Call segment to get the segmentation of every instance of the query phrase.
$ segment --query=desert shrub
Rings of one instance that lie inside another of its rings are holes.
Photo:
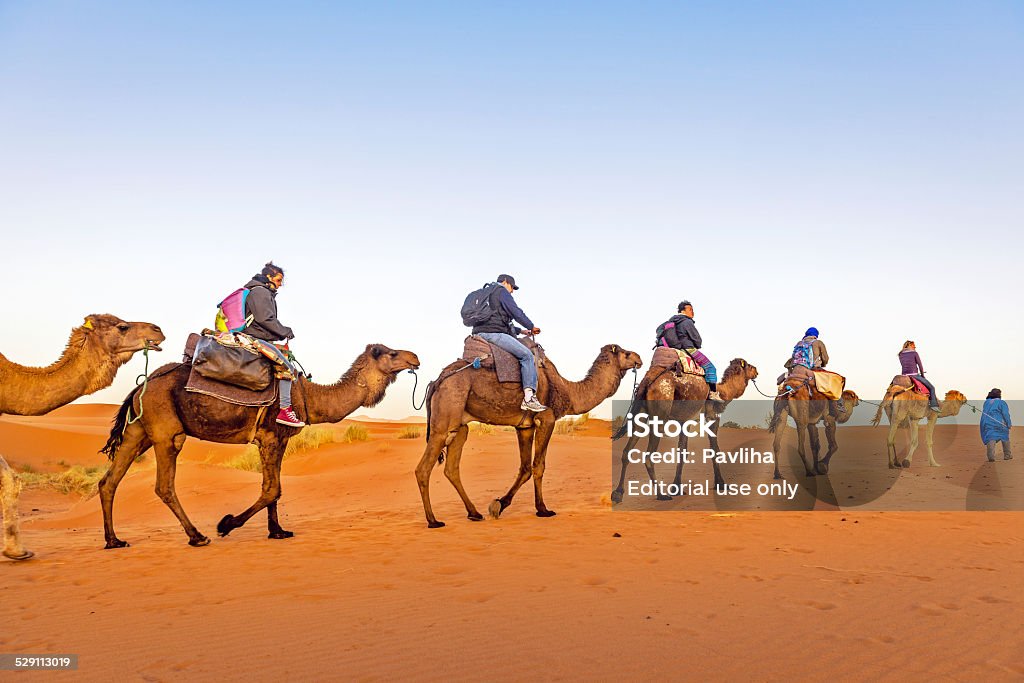
[[[742,428],[740,424],[734,421],[728,421],[721,424],[721,428],[727,428],[738,429]]]
[[[74,493],[85,495],[90,495],[96,492],[97,484],[107,471],[107,467],[101,466],[88,466],[74,465],[61,472],[53,473],[38,473],[28,467],[18,475],[27,488],[49,488],[65,494]]]
[[[413,426],[405,426],[399,433],[397,439],[418,439],[422,434],[421,430],[417,427]]]
[[[469,430],[471,434],[489,435],[493,433],[495,429],[493,425],[477,422],[469,422]]]
[[[586,413],[576,418],[564,418],[556,422],[554,432],[556,434],[573,435],[589,422],[589,413]]]
[[[362,425],[354,424],[348,427],[344,433],[342,440],[346,443],[363,442],[368,441],[370,437],[368,429]]]
[[[293,454],[315,450],[326,444],[339,441],[338,436],[334,429],[324,426],[307,426],[290,439],[286,448],[284,458]],[[227,467],[248,471],[258,472],[262,471],[262,463],[258,447],[250,444],[241,454],[223,464]],[[359,440],[368,440],[368,432],[364,438]],[[365,434],[366,429],[362,428]]]

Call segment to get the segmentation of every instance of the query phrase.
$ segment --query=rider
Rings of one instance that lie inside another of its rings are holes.
[[[694,324],[694,311],[691,302],[685,300],[680,302],[677,309],[678,313],[667,321],[664,327],[663,339],[671,348],[685,351],[705,372],[705,380],[709,386],[709,400],[721,403],[726,402],[717,391],[717,371],[713,363],[700,350],[703,341]]]
[[[813,371],[824,369],[829,361],[829,357],[825,345],[819,338],[819,332],[816,327],[811,327],[806,330],[804,337],[798,342],[790,359],[786,361],[785,366],[790,372],[791,376],[808,378],[813,385]],[[842,413],[846,410],[841,398],[833,401],[837,412]]]
[[[305,423],[299,419],[292,407],[292,382],[295,377],[293,366],[286,354],[272,342],[294,339],[293,329],[282,324],[277,317],[276,296],[284,281],[284,270],[270,261],[245,286],[249,293],[245,303],[246,315],[251,317],[251,322],[242,332],[254,338],[277,357],[279,365],[287,369],[287,376],[280,376],[280,410],[276,419],[276,423],[297,428],[305,427]]]
[[[519,289],[511,275],[502,274],[497,277],[498,286],[494,288],[491,304],[492,313],[488,320],[472,327],[472,334],[482,338],[491,344],[510,353],[519,360],[524,397],[521,408],[535,412],[541,412],[548,409],[536,397],[538,382],[537,370],[532,352],[515,337],[525,331],[536,336],[540,331],[513,300],[512,292]],[[513,325],[513,321],[523,325],[525,329],[520,329]]]
[[[919,355],[917,351],[915,342],[909,340],[904,343],[899,356],[902,374],[917,380],[927,388],[929,392],[929,406],[932,411],[939,412],[940,408],[934,385],[923,376],[925,372]]]

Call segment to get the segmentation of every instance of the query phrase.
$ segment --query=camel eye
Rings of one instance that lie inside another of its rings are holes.
[[[122,333],[126,333],[131,329],[130,325],[124,323],[117,326],[119,331]]]
[[[393,358],[397,358],[398,354],[398,352],[396,351],[391,351],[389,355]]]

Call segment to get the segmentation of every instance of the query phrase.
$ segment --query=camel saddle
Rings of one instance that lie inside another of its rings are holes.
[[[469,362],[475,362],[478,358],[480,368],[494,369],[500,383],[514,383],[521,384],[521,369],[518,359],[510,353],[489,343],[481,337],[470,335],[465,340],[463,353],[460,359]],[[526,337],[521,337],[517,339],[532,352],[538,369],[544,367],[545,354],[543,348],[533,339]]]
[[[212,349],[209,344],[219,347],[211,337],[191,333],[188,338],[183,356],[183,363],[191,366],[191,371],[185,387],[186,391],[210,396],[235,405],[246,406],[268,406],[276,403],[278,391],[278,383],[272,379],[270,370],[271,364],[262,358],[253,356],[254,361],[260,364],[266,369],[267,383],[262,389],[247,388],[215,379],[211,376],[204,376],[195,363],[196,357],[200,355],[204,348],[208,351]],[[250,353],[239,349],[240,353]]]
[[[699,365],[683,350],[679,350],[668,347],[659,347],[655,349],[651,363],[651,367],[666,368],[671,368],[678,374],[691,374],[701,376],[705,375],[704,369]]]
[[[921,394],[927,398],[930,394],[930,393],[925,385],[915,378],[911,376],[903,375],[896,375],[892,380],[891,385],[900,387]]]

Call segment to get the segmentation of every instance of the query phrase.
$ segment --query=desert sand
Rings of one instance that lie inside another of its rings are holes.
[[[686,511],[674,500],[660,513],[612,509],[609,425],[593,420],[581,434],[553,438],[544,490],[556,518],[537,519],[528,483],[501,519],[472,523],[439,467],[432,478],[433,507],[447,528],[427,530],[413,473],[424,442],[396,437],[409,421],[363,422],[372,436],[368,442],[332,444],[285,460],[281,519],[294,539],[267,540],[264,515],[204,548],[191,548],[172,513],[154,495],[153,455],[135,465],[119,489],[115,510],[119,535],[133,546],[104,551],[99,500],[29,488],[22,494],[23,541],[38,557],[23,564],[0,560],[0,652],[80,654],[79,671],[66,677],[222,680],[295,677],[307,679],[631,679],[636,677],[782,680],[1018,680],[1024,676],[1023,512],[883,512],[833,508],[810,512]],[[42,418],[0,418],[0,450],[16,470],[60,471],[61,463],[98,465],[113,406],[74,405]],[[258,495],[259,475],[223,466],[240,448],[190,440],[179,461],[178,494],[199,529],[212,535],[221,516],[242,511]],[[479,507],[508,489],[519,463],[513,433],[471,435],[463,461],[463,481]],[[928,469],[922,452],[901,484],[920,483],[906,505],[968,485],[985,455],[965,432],[937,454],[944,468]],[[875,454],[884,468],[884,431],[855,428],[841,434],[843,452]],[[755,433],[723,431],[721,442],[739,445]],[[1024,466],[1020,458],[992,466],[1005,475]],[[1020,430],[1013,430],[1014,449],[1024,455]]]

